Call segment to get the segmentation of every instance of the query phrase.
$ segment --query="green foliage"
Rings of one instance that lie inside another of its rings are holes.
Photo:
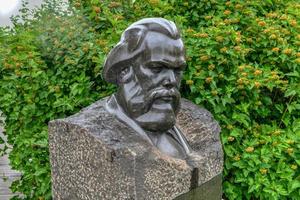
[[[38,20],[27,20],[25,25],[16,24],[14,30],[6,31],[5,40],[1,41],[0,53],[1,57],[0,66],[0,108],[6,115],[5,133],[8,137],[8,143],[14,146],[9,156],[13,168],[21,171],[23,175],[21,179],[13,183],[11,187],[12,191],[23,193],[27,199],[51,199],[51,182],[48,145],[48,138],[47,123],[52,119],[65,117],[76,112],[100,98],[108,95],[112,92],[111,86],[107,86],[101,79],[100,74],[104,56],[108,52],[103,52],[102,47],[94,45],[95,32],[82,17],[75,14],[71,16],[55,13],[52,7],[47,7],[39,13]]]
[[[24,8],[24,24],[15,22],[15,28],[11,30],[0,29],[0,108],[6,116],[6,133],[9,143],[14,146],[10,156],[13,168],[23,172],[23,177],[12,185],[13,191],[24,193],[26,199],[51,199],[50,168],[47,135],[47,123],[53,119],[65,117],[76,112],[98,99],[108,95],[114,91],[114,87],[103,82],[101,72],[105,57],[113,45],[117,43],[123,30],[134,21],[146,17],[162,17],[173,20],[181,29],[187,51],[188,68],[185,73],[182,88],[182,95],[212,112],[222,127],[221,135],[225,153],[224,180],[223,189],[225,199],[299,199],[300,193],[300,99],[300,40],[299,29],[300,6],[299,2],[291,0],[246,1],[234,0],[226,2],[221,0],[190,1],[158,0],[141,1],[137,0],[102,1],[90,0],[73,0],[70,2],[73,7],[61,13],[53,0],[35,14],[33,20],[25,16],[30,12]]]

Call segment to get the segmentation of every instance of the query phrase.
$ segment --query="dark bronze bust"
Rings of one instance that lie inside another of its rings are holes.
[[[144,139],[155,146],[162,152],[172,157],[184,159],[190,153],[191,149],[187,141],[181,132],[176,126],[176,117],[180,109],[180,96],[179,89],[183,71],[186,66],[184,45],[179,32],[175,24],[171,21],[161,18],[147,18],[136,22],[129,26],[124,32],[119,43],[112,49],[107,58],[104,67],[103,74],[105,81],[118,85],[118,91],[110,97],[107,103],[106,109],[118,119],[132,128]]]
[[[125,30],[120,41],[110,52],[104,65],[103,74],[105,80],[118,86],[117,92],[109,97],[101,99],[75,114],[64,119],[55,120],[49,123],[49,142],[53,190],[53,198],[65,200],[88,199],[94,200],[103,199],[121,199],[152,200],[161,199],[220,200],[222,196],[222,185],[223,153],[219,135],[221,129],[210,112],[181,97],[179,91],[183,71],[186,66],[184,45],[178,30],[173,22],[160,18],[147,18],[134,23]]]

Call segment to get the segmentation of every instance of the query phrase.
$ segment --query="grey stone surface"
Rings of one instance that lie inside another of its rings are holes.
[[[84,109],[79,113],[65,119],[56,120],[49,123],[49,137],[50,157],[52,168],[52,190],[54,199],[74,200],[79,199],[94,200],[127,200],[131,199],[142,200],[162,200],[173,199],[205,183],[220,174],[223,168],[223,154],[219,136],[220,130],[219,126],[208,111],[197,106],[186,100],[181,99],[181,109],[178,115],[176,124],[185,135],[193,150],[187,160],[178,159],[165,155],[154,146],[143,140],[134,130],[118,120],[104,109],[107,97]]]

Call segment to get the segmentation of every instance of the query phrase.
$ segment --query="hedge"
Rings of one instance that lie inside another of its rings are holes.
[[[298,0],[268,0],[264,1],[254,0],[249,1],[235,0],[230,1],[214,0],[193,1],[189,0],[152,0],[146,1],[136,0],[104,1],[92,0],[71,0],[69,8],[59,8],[60,1],[49,1],[41,9],[35,10],[33,18],[28,17],[30,10],[22,9],[23,22],[14,21],[14,29],[0,29],[0,108],[6,116],[5,134],[8,138],[8,143],[14,147],[9,154],[12,167],[23,172],[22,178],[11,185],[12,191],[22,193],[25,199],[51,199],[51,174],[49,160],[47,123],[51,120],[68,116],[97,100],[114,92],[115,87],[104,82],[100,75],[105,57],[109,51],[118,41],[123,30],[134,21],[146,17],[163,17],[174,21],[181,30],[187,52],[188,67],[184,75],[181,92],[184,97],[209,110],[219,122],[222,128],[221,137],[225,153],[224,177],[223,181],[224,199],[300,199],[300,111],[300,36],[299,31],[300,5]]]

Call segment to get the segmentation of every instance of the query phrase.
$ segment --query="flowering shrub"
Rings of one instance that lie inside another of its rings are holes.
[[[11,186],[13,191],[23,193],[26,199],[51,199],[50,169],[48,156],[47,127],[49,120],[65,117],[74,113],[98,99],[108,95],[114,91],[114,87],[103,82],[101,72],[105,57],[113,45],[117,43],[123,30],[134,21],[146,17],[163,17],[174,21],[182,31],[187,52],[188,67],[184,75],[181,91],[183,96],[211,111],[222,127],[221,135],[225,153],[225,159],[223,189],[225,199],[299,199],[300,193],[300,111],[300,54],[299,50],[300,42],[299,28],[300,6],[299,1],[287,0],[250,1],[234,0],[230,1],[208,0],[197,2],[190,0],[180,0],[118,1],[72,0],[69,12],[58,12],[53,1],[38,11],[33,19],[25,18],[28,11],[24,10],[24,25],[16,22],[14,30],[0,30],[0,108],[6,116],[6,133],[9,143],[14,146],[10,156],[13,168],[23,171],[23,176]]]

